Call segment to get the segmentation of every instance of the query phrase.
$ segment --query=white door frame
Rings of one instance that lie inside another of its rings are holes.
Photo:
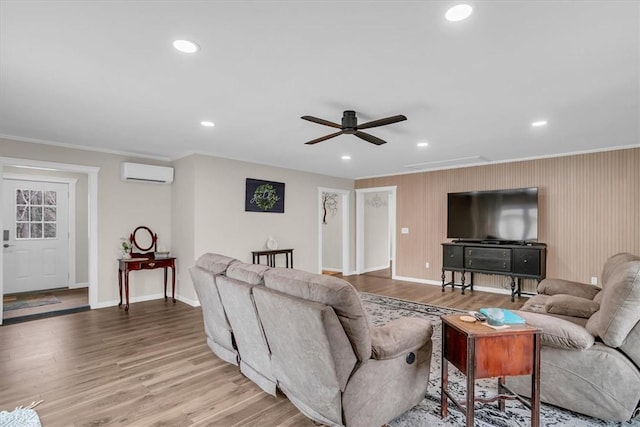
[[[99,167],[26,159],[5,157],[0,157],[0,172],[1,174],[3,165],[49,170],[53,170],[80,173],[86,173],[88,176],[88,248],[89,270],[89,303],[91,308],[97,307],[98,299],[98,206],[97,198],[98,196],[98,177]],[[3,295],[3,286],[2,263],[0,258],[0,295]],[[0,211],[0,230],[2,230],[3,222],[2,214]],[[0,311],[2,308],[2,303],[0,300]],[[2,324],[2,319],[0,316],[0,324]]]
[[[394,280],[396,277],[396,200],[397,186],[386,186],[382,187],[356,189],[356,273],[361,274],[365,271],[364,260],[364,226],[364,202],[366,193],[381,192],[387,192],[390,194],[388,206],[389,212],[389,228],[392,262],[391,275]]]
[[[69,197],[69,210],[68,221],[69,243],[68,251],[69,259],[68,272],[69,276],[68,283],[69,287],[74,287],[76,284],[76,201],[76,189],[77,179],[43,175],[24,175],[17,173],[2,173],[3,179],[42,182],[62,183],[68,185]]]
[[[349,190],[318,187],[318,269],[318,273],[322,274],[322,235],[323,231],[322,224],[322,192],[341,194],[342,210],[342,275],[346,276],[350,274],[350,240],[349,229],[350,207],[349,199],[351,192]]]

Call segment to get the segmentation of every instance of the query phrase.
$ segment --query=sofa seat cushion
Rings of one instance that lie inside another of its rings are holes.
[[[574,323],[543,314],[523,311],[514,311],[519,315],[524,318],[527,324],[542,329],[541,340],[541,345],[567,350],[584,350],[593,346],[595,341],[594,336],[588,332],[585,328]]]
[[[241,261],[230,257],[212,253],[205,253],[198,258],[196,262],[196,266],[214,275],[224,274],[227,269],[231,264],[236,263]]]
[[[599,303],[589,299],[563,294],[556,294],[548,298],[545,303],[545,312],[552,314],[557,314],[585,318],[591,317],[600,307]]]
[[[371,358],[371,344],[370,323],[358,292],[350,283],[335,277],[310,273],[292,269],[282,268],[272,268],[264,273],[265,286],[283,293],[330,306],[332,307],[339,319],[359,361],[363,361]]]
[[[604,343],[615,348],[621,345],[631,330],[640,320],[640,261],[632,261],[620,265],[612,274],[603,292],[600,305],[600,310],[593,315],[587,323],[587,329],[593,334],[601,338]]]

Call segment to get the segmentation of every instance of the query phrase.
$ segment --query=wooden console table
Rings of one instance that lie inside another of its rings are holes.
[[[460,320],[460,315],[442,316],[441,417],[448,416],[448,398],[466,415],[466,427],[474,426],[474,402],[490,403],[498,400],[498,408],[504,412],[506,399],[516,399],[531,409],[531,427],[539,427],[540,395],[540,338],[541,330],[527,325],[512,325],[508,328],[496,330],[478,322],[467,323]],[[448,392],[448,361],[467,376],[466,405],[461,404]],[[531,375],[531,398],[530,402],[510,391],[504,383],[504,376],[530,375]],[[498,393],[495,397],[484,399],[475,397],[475,379],[498,377]]]
[[[124,309],[127,312],[129,308],[129,272],[139,270],[148,270],[162,268],[164,269],[164,294],[165,302],[167,299],[167,271],[170,267],[172,271],[172,302],[176,303],[175,294],[175,283],[176,279],[175,270],[175,262],[176,258],[172,257],[166,258],[129,258],[119,259],[119,294],[120,298],[119,307],[123,302],[123,273],[124,275],[124,284],[126,301]]]
[[[444,293],[446,286],[451,286],[453,291],[456,286],[460,287],[463,295],[467,287],[473,291],[473,273],[503,275],[511,277],[511,302],[515,300],[516,294],[519,298],[522,293],[520,279],[525,278],[535,279],[539,282],[546,277],[546,245],[537,243],[521,245],[517,244],[485,244],[478,242],[454,242],[452,243],[443,243],[442,289]],[[455,272],[461,272],[461,284],[455,283]],[[445,271],[451,271],[451,281],[446,282]],[[466,272],[470,273],[470,281],[465,284],[465,276]]]
[[[253,264],[260,264],[260,257],[265,256],[267,261],[267,265],[271,267],[276,267],[276,255],[284,254],[286,259],[286,268],[293,268],[293,249],[280,249],[278,250],[270,250],[256,251],[252,251],[253,260]]]

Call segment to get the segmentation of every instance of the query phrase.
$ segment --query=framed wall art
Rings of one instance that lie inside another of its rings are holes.
[[[245,211],[250,212],[261,212],[284,213],[285,187],[284,183],[248,178],[246,180],[245,207]]]

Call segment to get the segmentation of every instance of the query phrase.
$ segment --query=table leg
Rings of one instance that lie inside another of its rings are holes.
[[[475,390],[475,373],[474,369],[475,351],[475,341],[472,337],[468,337],[467,340],[467,385],[466,408],[466,427],[474,427],[474,412]]]
[[[515,290],[516,286],[515,277],[512,277],[511,286],[511,302],[514,302],[515,300],[515,295],[516,291]]]
[[[442,418],[447,417],[448,415],[448,400],[447,396],[445,392],[448,388],[448,362],[444,355],[444,351],[441,360],[441,409],[440,414]]]
[[[165,267],[163,268],[164,276],[164,297],[165,303],[167,300],[167,267]]]
[[[293,259],[293,251],[290,253],[291,257],[291,267],[289,267],[293,269],[294,268]]]
[[[502,395],[504,392],[505,377],[500,376],[502,377],[498,377],[498,395]],[[505,399],[499,399],[498,402],[498,406],[500,411],[504,412],[505,410]]]
[[[126,298],[125,311],[128,311],[129,309],[129,271],[125,271],[125,296]]]
[[[121,269],[119,269],[118,274],[119,295],[119,302],[118,307],[122,306],[122,275],[123,273]]]
[[[172,274],[172,301],[175,305],[176,302],[175,293],[175,285],[176,279],[175,266],[171,266]]]
[[[531,427],[538,427],[540,419],[540,399],[539,395],[540,389],[540,333],[535,333],[533,339],[534,339],[533,360],[532,386],[531,397]]]
[[[465,273],[463,270],[461,277],[461,285],[462,289],[461,294],[464,295],[465,293]],[[452,289],[453,291],[453,286]]]

